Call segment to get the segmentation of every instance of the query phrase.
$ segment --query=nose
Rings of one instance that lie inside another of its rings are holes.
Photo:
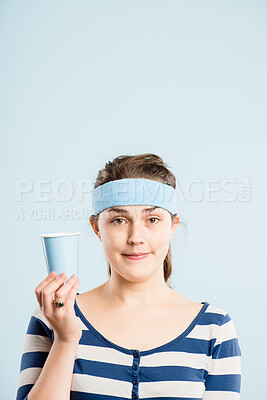
[[[138,222],[136,221],[131,224],[130,225],[128,232],[128,242],[131,244],[143,243],[144,241],[144,228],[142,222]]]

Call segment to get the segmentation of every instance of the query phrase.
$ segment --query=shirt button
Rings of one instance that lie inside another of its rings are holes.
[[[137,368],[137,366],[135,365],[133,365],[133,369],[136,370]]]
[[[137,397],[135,393],[133,393],[132,396],[133,400],[134,399]]]
[[[137,380],[133,380],[132,382],[134,386],[135,385],[137,384]]]
[[[136,358],[140,356],[139,355],[136,351],[134,354],[135,359]]]

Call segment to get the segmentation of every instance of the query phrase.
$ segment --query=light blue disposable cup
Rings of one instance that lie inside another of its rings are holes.
[[[41,235],[41,239],[48,273],[49,275],[53,270],[58,275],[64,272],[67,276],[67,280],[70,276],[74,274],[78,276],[79,250],[79,238],[80,232],[65,232],[61,233],[57,233],[45,234]]]

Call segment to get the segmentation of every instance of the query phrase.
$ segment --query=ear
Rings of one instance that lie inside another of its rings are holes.
[[[170,235],[170,240],[171,240],[180,222],[180,219],[178,215],[177,215],[173,218],[172,223],[172,225]]]
[[[100,236],[98,224],[92,216],[90,216],[89,221],[95,233],[99,238],[101,241],[101,237]]]

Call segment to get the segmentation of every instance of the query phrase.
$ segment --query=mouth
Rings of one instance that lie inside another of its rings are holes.
[[[122,255],[128,259],[135,260],[139,260],[144,259],[150,254],[148,253],[141,253],[137,254],[124,254]]]

